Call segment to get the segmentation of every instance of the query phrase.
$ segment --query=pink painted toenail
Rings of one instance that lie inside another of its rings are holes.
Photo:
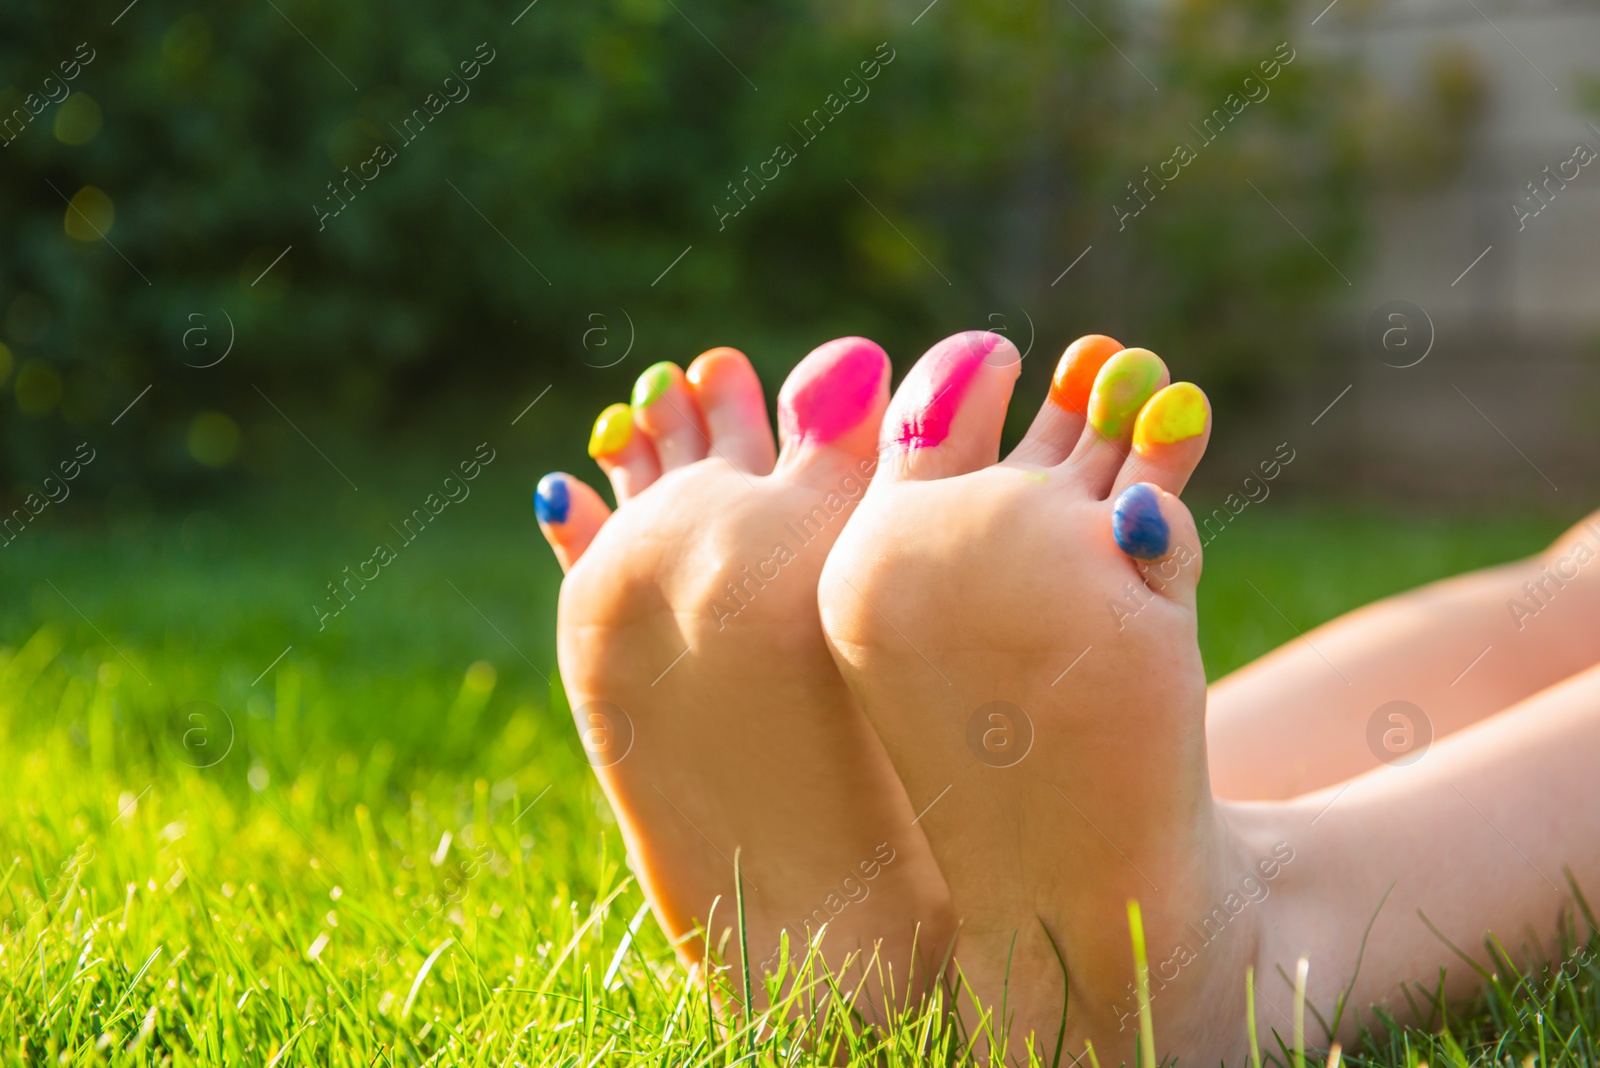
[[[1005,339],[997,334],[981,331],[969,331],[949,337],[937,345],[917,363],[896,395],[893,412],[886,424],[884,445],[912,449],[937,446],[947,438],[956,412],[979,367],[1001,346]]]
[[[778,396],[779,432],[785,440],[797,437],[819,443],[830,442],[856,427],[874,411],[887,379],[888,359],[881,347],[866,338],[847,337],[824,343],[807,356],[789,377]]]

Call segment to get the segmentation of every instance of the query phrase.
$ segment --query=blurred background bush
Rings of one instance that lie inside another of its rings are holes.
[[[1003,329],[1031,354],[1024,388],[1038,392],[1063,341],[1096,330],[1154,348],[1216,398],[1220,435],[1201,479],[1223,485],[1273,443],[1298,432],[1347,384],[1361,386],[1320,429],[1327,461],[1301,466],[1301,484],[1348,490],[1479,488],[1487,477],[1534,495],[1563,480],[1594,487],[1596,257],[1600,172],[1562,183],[1542,217],[1522,223],[1513,207],[1586,137],[1596,146],[1593,11],[1554,2],[1477,10],[1436,0],[1303,7],[1276,0],[957,2],[706,4],[667,0],[379,6],[292,0],[225,2],[197,11],[144,0],[85,9],[13,4],[0,11],[0,504],[13,509],[82,440],[99,450],[72,498],[45,521],[237,497],[331,495],[395,471],[397,457],[461,451],[552,390],[516,432],[530,463],[579,463],[586,422],[648,363],[730,343],[748,350],[775,391],[784,370],[821,339],[856,332],[884,342],[902,370],[933,339],[963,327]],[[1400,298],[1423,310],[1406,356],[1431,342],[1428,362],[1404,370],[1368,340],[1374,309]],[[1174,179],[1170,161],[1180,143],[1196,154]]]

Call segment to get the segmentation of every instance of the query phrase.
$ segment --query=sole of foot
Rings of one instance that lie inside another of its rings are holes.
[[[690,965],[719,962],[727,989],[744,998],[743,971],[777,970],[784,935],[796,961],[826,925],[820,951],[830,970],[864,986],[859,1005],[870,1018],[886,1002],[913,999],[946,957],[952,935],[947,891],[888,758],[832,662],[822,635],[815,592],[824,561],[875,470],[876,437],[888,396],[889,360],[870,340],[847,338],[821,346],[798,365],[779,394],[780,454],[774,445],[761,386],[748,360],[734,349],[712,349],[684,370],[665,362],[643,372],[628,405],[612,405],[597,420],[590,447],[620,502],[614,514],[595,490],[564,472],[544,477],[534,498],[540,525],[565,570],[558,617],[558,662],[583,745],[619,822],[635,872],[662,926]]]
[[[1066,351],[1046,403],[1014,453],[999,460],[1000,433],[1021,358],[1003,336],[975,332],[948,338],[925,354],[898,389],[885,419],[878,473],[824,569],[819,596],[829,648],[897,768],[950,889],[959,928],[952,972],[964,1023],[982,1047],[1020,1063],[1030,1042],[1041,1058],[1081,1056],[1092,1040],[1104,1064],[1132,1058],[1139,1027],[1127,903],[1138,900],[1153,957],[1222,900],[1257,863],[1211,803],[1204,741],[1205,680],[1196,638],[1195,591],[1202,561],[1192,518],[1177,498],[1210,436],[1209,403],[1194,385],[1170,382],[1160,358],[1100,336],[1081,339]],[[1163,1041],[1155,1052],[1205,1064],[1236,1053],[1244,1032],[1242,982],[1258,938],[1251,918],[1241,917],[1196,960],[1181,967],[1160,994]]]

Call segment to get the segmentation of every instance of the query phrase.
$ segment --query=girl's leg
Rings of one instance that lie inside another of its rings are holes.
[[[1209,690],[1207,728],[1211,782],[1219,797],[1243,800],[1287,798],[1339,782],[1383,764],[1406,761],[1436,738],[1458,731],[1600,661],[1600,515],[1597,511],[1536,557],[1428,585],[1354,611],[1289,643],[1214,684]]]
[[[1444,741],[1413,766],[1380,768],[1338,787],[1281,804],[1224,806],[1228,819],[1247,839],[1289,843],[1295,851],[1265,900],[1257,981],[1274,1013],[1288,1011],[1290,997],[1274,973],[1276,965],[1293,975],[1294,961],[1304,952],[1311,960],[1311,1001],[1328,1013],[1342,989],[1354,982],[1351,1006],[1386,1003],[1408,1017],[1400,983],[1437,984],[1440,968],[1448,968],[1447,996],[1469,996],[1480,983],[1440,936],[1491,970],[1498,968],[1483,947],[1492,931],[1516,960],[1549,958],[1557,946],[1558,916],[1575,905],[1567,874],[1590,897],[1600,889],[1600,668],[1596,666]],[[1366,941],[1357,977],[1357,948]]]

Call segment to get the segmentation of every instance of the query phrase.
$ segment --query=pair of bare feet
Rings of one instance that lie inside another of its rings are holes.
[[[1176,497],[1202,454],[1210,429],[1206,399],[1149,353],[1090,336],[1067,349],[1048,399],[1018,449],[999,461],[1000,430],[1021,358],[1002,336],[969,332],[939,343],[889,398],[889,360],[872,342],[849,337],[820,347],[798,365],[779,395],[780,454],[773,444],[760,383],[741,353],[713,349],[683,370],[660,363],[641,376],[631,404],[603,412],[590,445],[620,501],[614,517],[595,491],[564,473],[545,477],[535,499],[541,525],[565,568],[558,632],[561,672],[585,743],[658,919],[691,964],[728,947],[739,862],[752,970],[773,959],[785,931],[797,953],[827,924],[820,951],[835,966],[854,952],[897,979],[863,997],[917,998],[931,982],[961,975],[960,1011],[975,1032],[985,1012],[1014,1060],[1030,1041],[1048,1059],[1063,1028],[1069,1058],[1091,1041],[1111,1062],[1132,1058],[1137,1024],[1126,902],[1139,899],[1150,944],[1157,1054],[1239,1064],[1246,1047],[1244,969],[1255,966],[1264,1025],[1287,1032],[1291,995],[1270,977],[1307,953],[1317,962],[1313,1004],[1383,1002],[1452,959],[1442,942],[1416,932],[1418,907],[1456,944],[1476,945],[1485,929],[1550,932],[1567,897],[1548,872],[1600,873],[1600,857],[1568,855],[1600,821],[1574,761],[1600,758],[1600,682],[1578,639],[1503,676],[1504,704],[1449,712],[1445,729],[1465,728],[1416,769],[1392,768],[1345,745],[1350,721],[1394,669],[1357,625],[1325,636],[1350,646],[1351,694],[1329,696],[1328,680],[1294,654],[1219,686],[1208,715],[1193,601],[1202,559],[1192,519]],[[1442,865],[1465,850],[1479,869],[1508,865],[1492,895],[1463,893]],[[1600,618],[1594,580],[1549,607],[1579,620]],[[1375,932],[1388,936],[1357,977],[1357,943],[1386,898]],[[1528,780],[1488,795],[1472,784],[1513,764]],[[1515,825],[1547,815],[1563,818],[1559,832],[1523,835]],[[1436,647],[1443,659],[1481,634],[1461,627]],[[1538,788],[1552,763],[1571,767],[1573,784]],[[1453,824],[1458,796],[1489,828]]]

